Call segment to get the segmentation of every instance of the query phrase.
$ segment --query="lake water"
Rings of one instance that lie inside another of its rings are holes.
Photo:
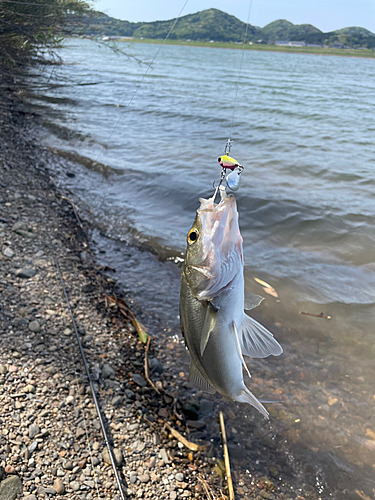
[[[244,242],[246,284],[248,289],[267,298],[253,315],[270,329],[285,349],[281,358],[251,361],[250,389],[258,396],[283,402],[269,406],[272,424],[263,424],[250,408],[227,403],[226,408],[237,409],[231,441],[242,449],[236,468],[249,469],[246,460],[256,463],[262,449],[271,450],[280,470],[304,492],[308,491],[317,498],[359,499],[361,492],[371,498],[375,495],[375,159],[375,61],[368,59],[246,51],[233,123],[233,156],[245,166],[237,199]],[[42,121],[41,141],[60,155],[61,162],[53,166],[55,179],[71,189],[91,220],[100,260],[117,268],[117,276],[147,315],[152,329],[178,333],[179,261],[185,249],[186,236],[199,203],[198,198],[212,195],[212,182],[220,178],[218,159],[229,136],[241,51],[164,45],[130,106],[126,107],[158,47],[154,45],[118,43],[119,53],[89,40],[70,39],[59,52],[65,64],[30,77],[30,89],[23,94]],[[279,297],[268,296],[254,278],[262,279],[274,287]],[[246,441],[246,424],[262,436],[256,444]],[[187,371],[188,359],[182,346],[178,346],[181,366]],[[301,312],[331,316],[331,320],[305,315]]]

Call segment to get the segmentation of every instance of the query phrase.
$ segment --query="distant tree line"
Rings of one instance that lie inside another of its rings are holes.
[[[67,16],[76,15],[82,15],[90,11],[90,6],[85,0],[0,0],[0,68],[3,70],[30,64],[37,61],[46,61],[46,56],[51,53],[61,40],[59,34],[62,30]]]

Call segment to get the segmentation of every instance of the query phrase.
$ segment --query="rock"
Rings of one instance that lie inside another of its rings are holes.
[[[13,475],[2,481],[0,485],[0,500],[14,500],[22,495],[23,491],[23,487],[21,479],[17,475]]]
[[[5,468],[5,470],[6,474],[11,475],[11,474],[15,474],[15,468],[11,465],[7,465]]]
[[[25,268],[21,269],[18,269],[15,273],[16,276],[23,279],[29,279],[33,277],[37,274],[36,270],[31,268]]]
[[[41,327],[38,321],[36,320],[32,321],[31,321],[28,326],[30,331],[37,333],[41,332]]]
[[[73,404],[74,400],[74,397],[70,395],[66,397],[65,402],[68,405]]]
[[[39,442],[35,441],[29,446],[28,451],[30,454],[34,452],[38,447],[38,443]]]
[[[18,221],[12,226],[12,230],[13,232],[17,232],[19,230],[28,230],[28,228],[27,224],[23,221]]]
[[[63,466],[65,470],[73,470],[73,466],[74,467],[72,462],[70,461],[66,461]]]
[[[160,451],[160,456],[164,463],[166,464],[170,463],[170,460],[168,456],[167,452],[165,448],[162,448]]]
[[[56,495],[57,491],[54,488],[48,487],[44,489],[44,492],[45,494]]]
[[[36,388],[35,387],[35,386],[31,384],[27,384],[23,389],[23,392],[26,393],[35,393]]]
[[[138,473],[136,472],[131,472],[130,475],[129,479],[132,484],[136,483],[138,477]]]
[[[144,473],[146,474],[142,474],[138,476],[139,481],[142,483],[148,483],[150,481],[150,477],[148,473]]]
[[[184,474],[183,474],[179,472],[175,474],[175,477],[176,481],[181,482],[185,481],[184,480]]]
[[[121,451],[117,448],[116,447],[113,451],[115,462],[117,466],[120,466],[123,460],[123,455]],[[111,461],[109,453],[107,448],[105,448],[102,453],[102,457],[105,463],[111,465],[112,462]]]
[[[6,247],[3,252],[3,253],[6,257],[11,258],[15,255],[15,253],[10,247]]]
[[[116,407],[121,405],[123,401],[123,398],[120,396],[115,396],[112,400],[112,405]]]
[[[163,373],[163,367],[157,358],[151,357],[149,359],[150,368],[151,372],[155,373],[159,373],[159,374]]]
[[[65,492],[65,486],[61,479],[59,478],[57,478],[54,483],[53,486],[54,490],[58,493],[56,494],[64,494]]]
[[[142,387],[146,387],[147,385],[147,383],[143,377],[139,374],[134,374],[133,376],[133,380],[138,386]]]
[[[200,429],[206,426],[205,422],[197,420],[187,420],[186,423],[188,427],[196,429]]]
[[[0,364],[0,373],[1,375],[5,375],[8,371],[7,367],[4,365]]]
[[[278,478],[279,474],[279,470],[278,468],[274,466],[270,466],[269,469],[270,475],[275,478]]]
[[[135,397],[135,393],[132,390],[128,389],[127,390],[126,388],[125,393],[127,397],[127,398],[132,399],[136,398]]]
[[[40,429],[38,425],[36,424],[31,424],[29,427],[28,432],[29,438],[32,439],[38,434],[40,433]]]
[[[110,365],[106,364],[104,364],[102,368],[102,378],[105,379],[109,378],[115,375],[116,372],[115,371]]]
[[[158,414],[161,418],[168,419],[169,417],[169,413],[167,409],[165,408],[160,408],[158,412]]]
[[[78,491],[80,488],[80,483],[77,481],[73,481],[70,483],[70,487],[75,491]]]

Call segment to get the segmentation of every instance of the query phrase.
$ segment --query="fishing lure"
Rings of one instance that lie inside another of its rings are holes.
[[[244,168],[240,163],[229,155],[232,144],[231,139],[228,139],[227,143],[226,143],[224,155],[218,156],[218,161],[222,169],[222,173],[220,182],[219,187],[225,178],[228,189],[233,191],[237,191],[239,187],[240,182],[241,174]],[[231,170],[232,173],[226,174],[227,169]]]

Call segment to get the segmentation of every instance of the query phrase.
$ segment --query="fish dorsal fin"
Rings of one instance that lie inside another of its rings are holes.
[[[204,324],[201,336],[200,349],[200,353],[202,357],[206,347],[211,333],[215,327],[217,318],[217,313],[218,309],[210,302],[208,302],[206,315]]]
[[[241,346],[242,354],[254,358],[264,358],[270,355],[278,356],[284,351],[280,345],[269,331],[255,320],[245,314],[245,319],[242,325],[239,337]]]
[[[244,309],[246,310],[250,310],[260,305],[264,298],[258,295],[245,291],[244,305]]]
[[[197,388],[197,389],[210,394],[214,394],[216,392],[211,385],[207,382],[198,369],[192,359],[190,365],[189,377],[189,381],[193,386]]]

